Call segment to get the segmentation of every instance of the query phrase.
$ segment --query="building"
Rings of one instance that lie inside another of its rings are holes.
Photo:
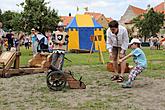
[[[108,22],[108,23],[112,21],[113,20],[110,16],[110,18],[106,18]]]
[[[132,30],[132,28],[134,25],[132,22],[133,18],[135,18],[140,15],[146,13],[148,9],[142,9],[135,6],[129,5],[125,12],[123,16],[122,15],[120,21],[119,19],[120,24],[124,25],[127,29],[132,31],[132,34],[132,35],[136,35],[138,34],[138,30],[135,28]],[[153,7],[156,12],[160,12],[165,14],[165,2],[163,2],[159,4],[154,7]],[[148,5],[149,7],[146,8],[150,8],[150,6],[151,5]],[[164,28],[165,26],[165,20],[164,22]]]
[[[113,19],[111,18],[106,18],[104,15],[104,14],[93,12],[86,12],[83,14],[88,15],[89,15],[95,18],[96,21],[105,28],[108,28],[108,23]]]
[[[73,18],[70,13],[69,16],[60,16],[60,17],[63,22],[65,28],[70,22]]]
[[[135,18],[141,14],[145,13],[147,11],[145,10],[131,5],[130,4],[122,17],[121,15],[121,20],[120,18],[119,22],[124,25],[125,24],[130,24],[133,19],[134,18]]]
[[[165,15],[165,2],[163,2],[154,7],[154,11],[164,13]]]

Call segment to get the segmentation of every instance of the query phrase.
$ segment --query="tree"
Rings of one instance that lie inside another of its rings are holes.
[[[2,22],[2,10],[0,8],[0,22]]]
[[[5,11],[5,12],[1,14],[1,20],[3,23],[5,30],[11,29],[17,31],[19,31],[20,27],[19,25],[21,14],[16,12],[9,11]]]
[[[44,1],[46,0],[24,0],[26,1],[20,4],[23,8],[24,9],[22,13],[20,14],[22,15],[21,20],[22,18],[21,23],[22,27],[23,25],[22,29],[25,31],[29,31],[32,29],[30,28],[39,27],[40,30],[44,35],[45,31],[51,30],[51,31],[55,29],[55,27],[60,20],[59,16],[58,18],[57,10],[56,12],[53,8],[53,10],[50,9],[52,8],[45,6],[49,3]]]
[[[139,33],[143,36],[145,37],[145,41],[147,37],[151,37],[149,36],[154,35],[159,32],[159,31],[163,25],[164,15],[164,14],[156,12],[155,12],[153,8],[151,8],[148,12],[133,19],[133,23],[135,23],[135,28],[136,26],[139,30]]]

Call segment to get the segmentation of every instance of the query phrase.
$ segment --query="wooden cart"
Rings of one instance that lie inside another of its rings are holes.
[[[48,59],[47,61],[47,56],[48,58],[50,54],[37,54],[37,55],[28,61],[29,65],[25,67],[20,67],[20,57],[21,53],[16,51],[6,51],[8,52],[3,52],[0,56],[0,76],[3,77],[9,77],[15,75],[22,75],[29,74],[42,73],[46,71],[47,71],[47,70],[50,64]]]

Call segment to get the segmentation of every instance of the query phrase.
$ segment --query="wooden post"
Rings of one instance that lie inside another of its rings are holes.
[[[103,63],[104,64],[105,63],[104,60],[103,55],[101,50],[100,43],[98,37],[99,36],[92,36],[94,35],[90,36],[90,40],[92,41],[92,45],[90,51],[90,53],[88,59],[88,63],[90,60],[90,58],[93,50],[94,44],[95,46],[95,41],[97,41],[99,54],[99,61]]]
[[[88,62],[90,62],[90,58],[93,50],[94,42],[95,41],[92,41],[92,45],[90,51],[89,57],[88,58]]]
[[[19,69],[20,65],[20,54],[21,56],[20,47],[20,42],[22,38],[23,40],[24,34],[22,33],[23,32],[19,33],[18,38],[19,42],[16,48],[16,58],[14,62],[14,69]]]
[[[91,42],[92,40],[92,45],[90,51],[89,58],[88,56],[88,61],[89,63],[90,59],[93,49],[95,40],[93,35],[91,35],[90,38]]]
[[[98,36],[96,36],[96,40],[98,44],[99,56],[100,63],[101,61],[104,65],[104,62],[105,64],[102,52],[100,45],[99,39]]]
[[[14,69],[19,69],[20,65],[20,58],[21,52],[16,52],[16,58],[14,62]]]

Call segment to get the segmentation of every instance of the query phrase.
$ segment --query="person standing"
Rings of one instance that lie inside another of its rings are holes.
[[[6,50],[10,51],[11,47],[13,47],[13,42],[14,34],[12,33],[12,29],[9,29],[9,31],[6,35],[6,37],[8,40],[8,49]]]
[[[48,40],[46,36],[41,33],[39,27],[35,29],[36,31],[36,37],[38,42],[37,51],[37,52],[41,53],[42,52],[48,52],[49,51],[48,48]]]
[[[161,36],[160,43],[160,45],[164,46],[163,47],[163,51],[165,51],[165,37]]]
[[[3,42],[5,35],[5,33],[3,29],[2,30],[3,25],[1,21],[0,23],[0,54],[3,50],[4,45],[3,47],[4,40]]]
[[[54,32],[52,37],[51,39],[53,43],[53,51],[51,64],[50,68],[51,66],[51,70],[55,71],[60,70],[62,70],[64,60],[65,52],[67,48],[68,41],[68,37],[69,37],[67,33],[65,32],[64,31],[64,26],[62,22],[59,22],[58,25],[57,31]],[[59,58],[63,59],[59,61],[61,61],[58,66],[59,67],[56,67],[56,63],[58,59]]]
[[[118,24],[119,23],[115,20],[114,20],[109,23],[109,28],[108,28],[106,33],[107,35],[107,41],[106,41],[108,52],[109,50],[109,54],[110,60],[112,60],[114,70],[114,74],[111,78],[112,81],[117,80],[117,82],[123,82],[124,78],[123,79],[123,75],[125,71],[126,65],[126,61],[123,61],[121,64],[121,74],[118,73],[118,67],[119,69],[118,64],[119,63],[118,60],[119,58],[123,58],[126,54],[126,51],[128,47],[129,41],[128,33],[126,28]]]
[[[32,47],[33,56],[35,56],[37,53],[37,48],[38,44],[37,37],[35,33],[35,29],[33,28],[32,27],[31,32],[32,36],[31,34]]]
[[[26,50],[27,49],[29,49],[29,44],[30,42],[29,37],[26,33],[25,35],[24,42]]]
[[[0,38],[4,38],[5,37],[5,33],[3,29],[2,30],[3,25],[1,21],[0,24]]]

